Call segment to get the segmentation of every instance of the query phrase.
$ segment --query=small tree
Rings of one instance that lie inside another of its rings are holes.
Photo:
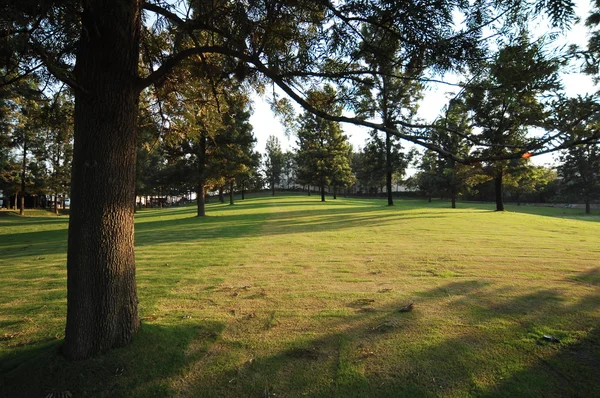
[[[282,174],[285,178],[285,183],[288,190],[290,189],[290,184],[296,182],[296,176],[297,170],[296,157],[294,152],[290,151],[287,151],[282,154],[283,160]]]
[[[267,180],[269,181],[273,197],[275,194],[276,185],[280,183],[284,164],[284,159],[280,143],[277,137],[273,136],[269,136],[266,145],[266,154],[264,162],[265,172]]]
[[[325,202],[325,187],[333,182],[336,172],[342,173],[350,172],[348,152],[349,148],[347,137],[343,134],[339,123],[326,120],[306,111],[298,119],[299,128],[297,134],[299,147],[297,157],[299,168],[298,174],[300,180],[316,184],[320,187],[321,201]],[[336,92],[331,86],[326,86],[322,91],[314,90],[309,93],[309,101],[319,107],[326,107],[331,114],[341,115],[342,109],[336,102]]]

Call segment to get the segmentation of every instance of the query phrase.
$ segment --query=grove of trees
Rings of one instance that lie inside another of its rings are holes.
[[[552,55],[543,39],[533,37],[527,30],[530,19],[544,18],[555,35],[565,31],[575,21],[574,4],[560,0],[456,1],[365,1],[278,0],[238,1],[88,0],[83,2],[22,0],[0,4],[0,171],[2,190],[22,202],[26,192],[63,196],[68,190],[71,200],[67,260],[67,316],[63,354],[72,359],[86,358],[129,343],[139,328],[134,248],[134,216],[136,195],[197,191],[198,217],[205,214],[203,195],[209,187],[230,193],[255,181],[260,161],[249,121],[251,92],[270,93],[274,109],[297,135],[299,149],[293,157],[269,158],[273,187],[277,169],[303,183],[319,185],[323,201],[327,184],[335,191],[358,180],[368,189],[380,187],[384,178],[389,196],[394,175],[401,175],[412,155],[401,151],[409,142],[428,150],[422,171],[436,181],[429,190],[441,188],[453,201],[464,187],[493,180],[498,211],[503,209],[502,192],[509,175],[522,168],[529,156],[564,150],[559,176],[572,182],[570,192],[590,199],[596,194],[597,170],[600,106],[595,95],[569,99],[562,90],[556,74],[560,68],[577,62],[597,79],[600,54],[600,11],[596,8],[588,19],[591,36],[588,48],[566,48],[564,53]],[[459,76],[461,91],[435,123],[425,123],[414,118],[424,87],[444,83],[449,73]],[[340,127],[343,121],[373,130],[372,138],[361,153],[354,155]],[[352,162],[364,169],[352,173]],[[296,117],[293,102],[303,109]],[[530,127],[543,129],[538,135]]]

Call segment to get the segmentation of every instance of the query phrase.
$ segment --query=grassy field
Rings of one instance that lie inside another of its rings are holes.
[[[132,345],[86,361],[68,362],[58,355],[66,314],[65,267],[67,217],[35,212],[24,218],[5,212],[0,214],[0,396],[64,396],[67,390],[74,396],[284,397],[515,396],[598,396],[600,392],[600,219],[577,210],[507,206],[507,213],[493,212],[493,205],[460,204],[454,211],[445,202],[401,201],[389,209],[383,200],[337,199],[321,204],[316,196],[251,197],[232,206],[210,203],[207,218],[196,219],[193,207],[140,211],[136,218],[137,271],[142,327]],[[413,311],[399,311],[414,302]],[[543,335],[553,336],[560,341],[548,341]]]

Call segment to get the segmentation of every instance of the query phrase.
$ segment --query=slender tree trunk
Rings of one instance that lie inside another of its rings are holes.
[[[325,184],[322,178],[320,186],[321,199],[321,202],[325,202]]]
[[[27,160],[26,156],[27,150],[27,141],[25,138],[23,145],[23,153],[22,168],[21,181],[20,202],[19,211],[20,215],[24,215],[24,210],[25,188],[26,170],[27,164]]]
[[[586,198],[585,201],[585,210],[586,214],[591,214],[591,202],[589,198]]]
[[[451,208],[455,209],[456,207],[456,194],[457,193],[453,192],[451,194]]]
[[[241,200],[245,200],[245,181],[242,181],[241,186]]]
[[[338,186],[334,185],[333,190],[333,199],[337,199],[337,187]]]
[[[205,206],[206,202],[205,185],[206,152],[206,147],[207,137],[203,131],[200,138],[200,142],[198,156],[198,165],[197,163],[199,177],[198,184],[196,191],[197,201],[197,217],[204,217],[206,214]]]
[[[386,143],[385,141],[386,149],[386,188],[387,194],[388,206],[394,206],[393,200],[392,187],[392,170],[391,147],[391,139],[390,134],[386,131]]]
[[[307,192],[308,190],[308,196],[311,196],[311,188],[309,184],[308,188]]]
[[[81,89],[76,93],[74,151],[72,175],[71,209],[69,226],[67,264],[67,319],[63,352],[69,358],[78,359],[86,358],[129,343],[140,326],[135,275],[134,240],[134,215],[132,205],[135,194],[136,132],[139,95],[138,72],[140,17],[140,0],[90,0],[83,2],[81,39],[78,44],[75,78]]]
[[[205,198],[204,181],[200,180],[198,184],[196,189],[197,201],[197,217],[203,217],[206,215],[205,208],[205,204],[206,202]]]
[[[504,211],[503,192],[503,172],[501,171],[496,174],[494,181],[495,181],[495,187],[496,207],[496,211]]]
[[[234,205],[234,182],[232,181],[230,181],[230,186],[229,199],[230,205]]]
[[[218,190],[219,201],[220,203],[224,203],[225,201],[224,199],[223,186],[221,185]]]
[[[428,198],[428,203],[431,203],[432,202],[432,198],[430,195]]]
[[[275,179],[274,176],[271,182],[272,192],[272,196],[275,196]]]

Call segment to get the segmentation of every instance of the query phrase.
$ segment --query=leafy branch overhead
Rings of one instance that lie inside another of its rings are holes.
[[[402,112],[390,120],[381,121],[359,110],[364,106],[364,93],[372,90],[381,79],[391,87],[422,87],[443,82],[446,73],[453,72],[465,77],[464,88],[472,88],[481,70],[483,60],[493,58],[499,43],[493,38],[514,35],[514,26],[524,26],[527,20],[538,15],[546,15],[554,27],[568,27],[575,19],[573,2],[564,0],[512,1],[499,3],[492,1],[462,2],[369,2],[349,1],[337,2],[305,0],[295,2],[275,1],[228,2],[199,0],[186,2],[148,1],[141,5],[144,23],[141,29],[141,62],[139,76],[133,76],[139,91],[153,84],[163,85],[173,70],[190,58],[198,58],[196,65],[210,81],[234,77],[263,92],[268,84],[273,84],[303,108],[324,119],[368,127],[417,144],[460,162],[480,161],[486,156],[457,154],[439,147],[423,131],[434,126],[413,121],[411,115]],[[4,6],[5,12],[12,20],[3,34],[7,49],[1,81],[6,84],[19,75],[38,72],[65,82],[81,95],[90,94],[80,80],[73,62],[78,53],[80,27],[85,35],[101,35],[98,25],[89,21],[72,3],[60,1],[42,3],[26,1]],[[358,111],[355,117],[332,114],[310,102],[306,94],[313,88],[327,83],[338,86],[338,101],[348,110]],[[495,156],[504,158],[517,157],[527,152],[540,154],[570,146],[579,142],[563,141],[559,135],[547,135],[518,147],[514,153]],[[598,133],[591,131],[591,139],[598,139]],[[465,132],[449,130],[455,135]],[[593,14],[587,23],[595,22]]]

